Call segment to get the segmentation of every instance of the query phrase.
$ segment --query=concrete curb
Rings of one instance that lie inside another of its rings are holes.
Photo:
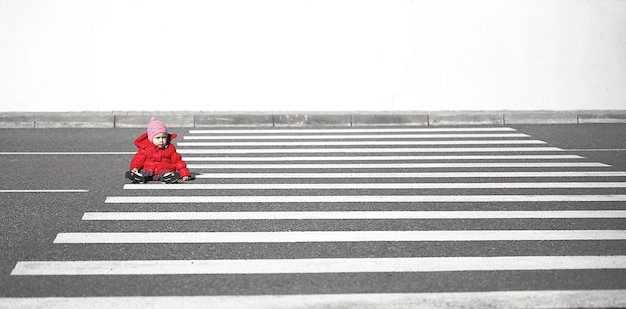
[[[443,126],[468,125],[550,124],[620,123],[626,123],[626,110],[617,110],[613,111],[470,111],[448,112],[308,112],[295,113],[289,112],[235,112],[227,113],[192,111],[148,112],[12,112],[0,113],[0,128],[144,128],[152,116],[157,117],[171,127],[205,128],[210,127],[350,127],[377,126]]]

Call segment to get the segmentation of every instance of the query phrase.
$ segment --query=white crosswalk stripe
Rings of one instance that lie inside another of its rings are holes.
[[[451,140],[447,141],[443,140],[429,141],[406,141],[401,141],[304,141],[282,142],[278,141],[246,142],[180,142],[176,145],[183,147],[223,147],[246,146],[260,146],[265,147],[269,146],[273,147],[278,146],[365,146],[382,146],[405,145],[496,145],[537,144],[544,144],[545,142],[537,140]]]
[[[621,251],[605,249],[626,242],[623,220],[626,216],[626,172],[576,154],[563,154],[563,150],[508,127],[429,128],[231,129],[192,130],[176,145],[194,175],[195,181],[175,184],[125,184],[123,194],[105,197],[105,208],[84,212],[82,218],[87,227],[82,231],[60,231],[52,243],[67,248],[108,246],[109,257],[17,261],[11,276],[106,276],[173,275],[233,276],[230,283],[254,276],[293,276],[328,286],[323,297],[301,285],[298,296],[282,286],[276,295],[200,296],[193,298],[127,298],[128,303],[111,296],[106,304],[141,305],[186,301],[193,307],[248,307],[252,304],[268,307],[289,307],[295,302],[319,307],[349,304],[356,308],[371,304],[402,308],[414,307],[416,301],[446,308],[456,305],[490,307],[508,301],[521,307],[583,307],[593,303],[601,307],[623,306],[626,302],[624,289],[595,290],[584,285],[571,292],[572,285],[557,282],[551,290],[528,291],[519,281],[502,289],[489,284],[470,293],[444,289],[437,293],[422,293],[408,289],[399,294],[382,286],[353,293],[330,294],[334,283],[322,280],[334,274],[356,274],[373,277],[382,274],[424,274],[436,282],[442,273],[462,279],[465,273],[497,279],[500,272],[544,278],[542,272],[591,276],[597,273],[626,271],[626,257]],[[17,299],[0,298],[0,303],[54,307],[54,303],[80,307],[92,299],[47,298]],[[125,259],[122,251],[135,246],[154,246],[154,252],[164,252],[142,259]],[[500,252],[491,248],[509,244],[518,247],[525,243],[550,245],[531,253],[518,251]],[[463,246],[471,251],[421,252],[421,246]],[[210,246],[220,253],[214,257],[192,252],[195,246]],[[168,258],[168,249],[185,246],[180,259]],[[341,252],[354,246],[361,248],[358,255]],[[575,252],[568,248],[583,243],[587,246]],[[296,245],[309,250],[291,254]],[[387,246],[395,249],[362,249]],[[587,249],[602,247],[602,253]],[[220,252],[223,245],[233,250]],[[268,245],[267,251],[253,251]],[[502,224],[515,221],[515,227]],[[533,296],[544,300],[534,303]],[[298,286],[298,280],[289,283]]]
[[[230,190],[272,190],[297,189],[326,190],[361,189],[482,189],[527,188],[626,188],[626,182],[512,182],[490,183],[484,182],[474,183],[463,182],[459,183],[338,183],[304,184],[287,183],[273,184],[246,183],[240,184],[186,184],[183,186],[174,186],[167,184],[126,184],[123,189],[136,190]]]
[[[246,156],[238,157],[234,156],[210,157],[186,157],[185,161],[189,162],[218,161],[245,161],[249,162],[266,161],[387,161],[410,160],[500,160],[535,160],[568,159],[582,159],[583,157],[576,155],[463,155],[431,156],[422,155],[424,156],[296,156],[252,157]]]
[[[112,308],[209,308],[247,309],[252,308],[279,309],[292,308],[296,305],[302,308],[333,308],[340,304],[347,308],[385,308],[392,309],[415,308],[455,308],[478,309],[489,308],[580,308],[582,303],[587,308],[626,308],[625,290],[594,290],[532,290],[510,291],[462,292],[410,293],[377,293],[335,294],[313,295],[300,294],[296,295],[244,295],[196,296],[149,296],[72,297],[0,298],[0,308],[28,308],[71,309],[88,307],[93,309]]]
[[[435,272],[472,271],[517,270],[621,269],[626,267],[626,256],[517,256],[515,257],[447,257],[425,258],[360,258],[338,259],[284,259],[242,260],[173,260],[91,261],[41,261],[19,262],[13,271],[12,275],[146,275],[169,274],[279,274],[328,273]]]
[[[403,169],[414,168],[429,169],[438,168],[487,168],[491,167],[524,168],[533,167],[537,168],[556,167],[607,167],[607,164],[592,162],[537,162],[533,163],[523,162],[508,162],[504,163],[389,163],[349,164],[189,164],[188,167],[194,169],[358,169],[399,168]]]
[[[294,148],[279,148],[273,147],[271,148],[236,148],[232,149],[228,148],[202,149],[187,149],[183,148],[178,150],[181,154],[263,154],[271,153],[275,154],[298,153],[473,153],[496,152],[509,152],[513,153],[522,152],[551,152],[564,151],[556,147],[440,147],[432,148],[428,147],[398,148],[394,147],[376,148],[375,147],[369,148],[305,148],[300,147]]]
[[[244,211],[234,212],[170,212],[139,212],[135,211],[129,212],[85,212],[81,220],[354,220],[425,219],[492,219],[565,218],[626,218],[626,210],[572,210],[568,211],[314,211],[295,211],[287,212],[283,211],[249,212]]]
[[[327,128],[321,129],[235,129],[231,130],[227,129],[221,129],[211,130],[207,129],[203,130],[190,130],[189,134],[215,134],[219,135],[226,134],[262,134],[285,133],[296,134],[311,133],[322,133],[326,134],[337,133],[389,133],[393,132],[416,133],[449,132],[515,132],[515,129],[507,127],[474,127],[444,128],[430,127],[428,128],[356,128],[334,129]]]
[[[326,140],[330,138],[335,139],[404,139],[408,138],[421,139],[463,138],[505,138],[528,137],[528,135],[519,133],[511,133],[501,134],[493,133],[491,134],[415,134],[389,135],[385,134],[369,135],[294,135],[249,135],[245,136],[237,135],[215,135],[197,136],[199,135],[184,136],[184,140],[231,140],[235,139],[258,140],[280,140],[284,139],[288,140],[299,139],[297,140],[308,139],[322,139]]]
[[[217,178],[221,179],[248,178],[272,178],[276,179],[293,178],[303,178],[307,179],[320,178],[330,179],[331,178],[448,178],[452,179],[457,178],[541,178],[564,177],[572,178],[589,177],[626,177],[626,172],[622,171],[596,171],[556,172],[503,172],[494,171],[490,172],[422,172],[418,173],[400,172],[369,173],[365,172],[321,173],[314,172],[308,173],[207,173],[200,173],[195,178],[204,179]]]
[[[460,230],[456,231],[309,231],[287,232],[139,232],[85,233],[59,233],[53,243],[268,243],[302,243],[331,242],[395,242],[446,241],[498,241],[531,240],[626,240],[626,230],[504,230],[482,231]]]
[[[492,195],[343,195],[315,196],[311,195],[291,196],[284,195],[272,196],[261,195],[255,196],[179,196],[174,199],[165,199],[160,196],[110,196],[106,198],[105,203],[131,204],[144,203],[156,204],[160,203],[171,204],[204,203],[452,203],[456,202],[463,203],[516,202],[626,202],[626,194],[616,195],[520,195],[497,195]]]

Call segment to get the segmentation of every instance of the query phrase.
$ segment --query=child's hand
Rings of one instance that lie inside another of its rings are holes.
[[[186,181],[190,180],[190,176],[186,176],[182,177],[183,182],[184,181]]]
[[[137,168],[133,168],[131,171],[131,172],[136,173],[138,173],[138,169]]]

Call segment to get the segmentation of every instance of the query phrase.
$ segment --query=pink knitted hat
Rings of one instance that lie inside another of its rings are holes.
[[[158,120],[154,117],[152,117],[150,122],[147,128],[148,139],[152,142],[153,137],[158,134],[161,133],[167,133],[167,129],[164,123]]]

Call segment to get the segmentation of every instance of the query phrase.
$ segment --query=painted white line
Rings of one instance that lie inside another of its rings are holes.
[[[275,164],[188,164],[187,167],[191,169],[363,169],[386,168],[518,168],[541,167],[609,167],[610,165],[602,163],[592,162],[512,162],[486,163],[483,162],[479,163],[375,163],[349,164],[343,163],[339,164],[322,164],[318,163],[296,164],[283,164],[279,163]]]
[[[443,242],[470,241],[553,241],[576,240],[626,240],[626,230],[460,230],[448,231],[431,230],[427,231],[300,231],[278,232],[94,232],[58,233],[53,243],[72,243],[76,244],[97,243],[193,243],[297,243],[330,242],[424,242],[432,241]]]
[[[0,155],[133,155],[136,153],[134,152],[0,152]]]
[[[140,309],[147,308],[180,308],[247,309],[251,308],[264,309],[281,309],[294,308],[295,303],[301,308],[365,308],[369,309],[378,308],[397,309],[420,308],[436,308],[445,309],[458,308],[473,309],[496,308],[508,309],[517,308],[626,308],[626,290],[532,290],[530,291],[497,291],[463,292],[413,293],[378,293],[332,294],[280,295],[193,296],[126,296],[104,297],[86,297],[0,298],[0,308],[35,308],[58,309],[76,309],[89,308],[93,309],[114,308]]]
[[[453,140],[449,141],[354,141],[330,141],[308,142],[301,141],[291,142],[210,142],[177,142],[176,147],[222,147],[245,146],[261,146],[265,147],[282,146],[346,146],[350,145],[355,146],[363,146],[368,145],[372,146],[389,145],[500,145],[523,144],[545,144],[545,141],[533,140]]]
[[[476,127],[465,127],[443,128],[431,128],[381,128],[359,129],[354,128],[336,129],[237,129],[225,130],[219,129],[209,130],[190,130],[189,134],[251,134],[284,133],[366,133],[379,133],[406,132],[422,132],[426,133],[431,132],[482,132],[515,131],[515,129],[507,127],[488,127],[484,128]]]
[[[235,157],[237,156],[217,157],[199,157],[187,156],[183,159],[188,162],[217,161],[243,161],[260,162],[287,161],[378,161],[387,160],[391,161],[404,160],[534,160],[583,159],[584,157],[576,155],[442,155],[438,156],[424,155],[422,156],[265,156],[259,157],[245,156]]]
[[[246,178],[250,179],[263,178],[289,179],[290,178],[353,178],[494,178],[498,177],[517,178],[533,178],[556,177],[626,177],[626,171],[606,171],[602,172],[592,171],[582,171],[578,172],[432,172],[410,173],[208,173],[194,176],[199,179],[215,179]]]
[[[564,149],[564,151],[581,152],[613,152],[626,151],[626,148],[614,148],[612,149]]]
[[[0,193],[80,193],[89,192],[89,190],[81,190],[61,189],[57,190],[53,189],[43,189],[39,190],[0,190]]]
[[[570,210],[568,211],[322,211],[318,212],[302,211],[292,211],[288,212],[280,211],[258,212],[84,212],[82,219],[86,221],[111,220],[203,220],[391,220],[395,219],[406,220],[433,219],[581,219],[604,218],[626,218],[626,210]]]
[[[122,204],[126,203],[139,204],[153,204],[164,203],[168,204],[183,203],[447,203],[460,202],[465,203],[516,202],[626,202],[626,195],[356,195],[348,196],[340,195],[338,196],[174,196],[110,196],[106,198],[105,203],[113,203]]]
[[[434,139],[457,138],[523,138],[530,137],[529,135],[521,133],[507,133],[503,134],[407,134],[385,135],[381,134],[375,135],[249,135],[245,136],[239,135],[230,135],[226,136],[222,135],[205,135],[201,136],[197,135],[188,136],[184,136],[183,139],[190,140],[277,140],[291,140],[295,139],[299,140],[310,139],[323,139],[327,140],[338,139]]]
[[[626,256],[505,256],[503,257],[471,257],[365,258],[289,259],[240,260],[136,260],[60,261],[22,261],[17,263],[10,275],[168,275],[191,274],[286,274],[359,273],[424,272],[479,271],[530,270],[570,270],[593,269],[626,269]]]
[[[626,182],[536,182],[490,183],[481,182],[477,183],[313,183],[309,184],[295,183],[248,183],[226,184],[186,184],[182,185],[160,184],[125,184],[123,189],[134,190],[274,190],[283,189],[290,190],[297,189],[320,190],[368,189],[505,189],[528,188],[626,188]]]
[[[179,153],[184,154],[236,154],[271,153],[278,153],[282,154],[287,153],[452,153],[456,152],[460,153],[483,152],[511,152],[515,153],[520,152],[559,152],[563,150],[556,147],[475,147],[451,148],[447,147],[435,148],[427,148],[418,147],[414,148],[275,148],[269,149],[265,148],[261,149],[254,148],[246,149],[187,149],[181,148],[177,149]]]

